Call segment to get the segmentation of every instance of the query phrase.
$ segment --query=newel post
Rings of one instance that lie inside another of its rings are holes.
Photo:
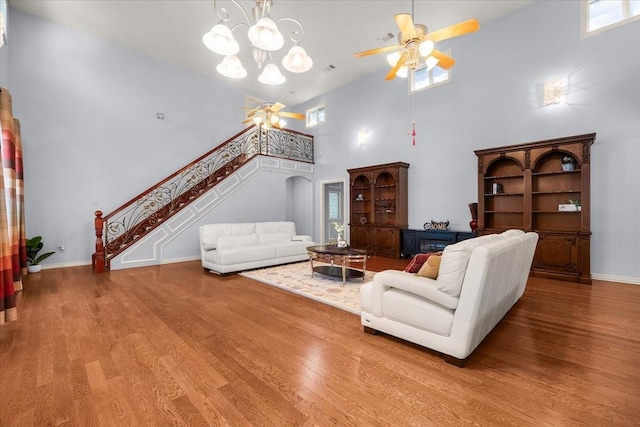
[[[102,238],[103,232],[103,225],[104,221],[102,217],[103,212],[99,210],[95,212],[95,224],[96,244],[95,242],[96,251],[92,257],[92,267],[95,273],[103,273],[105,269],[105,260],[104,243]]]

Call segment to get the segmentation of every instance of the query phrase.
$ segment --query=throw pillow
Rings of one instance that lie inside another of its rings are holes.
[[[404,271],[410,273],[417,273],[427,260],[433,253],[419,253],[414,256],[411,260],[407,266]]]
[[[440,255],[431,255],[417,273],[420,276],[426,277],[432,279],[437,279],[439,272],[440,265],[442,256]]]

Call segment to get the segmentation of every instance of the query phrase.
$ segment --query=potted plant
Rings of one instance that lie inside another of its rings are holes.
[[[38,272],[42,269],[40,263],[55,253],[54,251],[45,253],[40,255],[37,254],[43,249],[42,236],[36,236],[26,240],[27,265],[28,272],[34,273]]]
[[[569,202],[575,206],[576,210],[577,211],[581,211],[581,204],[580,200],[574,200],[570,199]]]

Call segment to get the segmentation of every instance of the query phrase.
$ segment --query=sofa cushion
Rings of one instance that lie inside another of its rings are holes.
[[[200,237],[202,248],[207,251],[218,248],[217,247],[218,238],[224,236],[247,235],[255,233],[256,226],[252,223],[221,223],[219,224],[207,224],[200,227]]]
[[[386,270],[381,272],[375,273],[373,281],[374,285],[374,293],[381,295],[389,288],[397,288],[424,298],[446,308],[455,309],[458,305],[459,299],[448,294],[437,288],[437,281],[432,279],[396,270]]]
[[[466,269],[473,247],[465,245],[454,244],[446,247],[443,253],[440,266],[439,273],[437,280],[437,288],[444,292],[455,297],[459,296]]]
[[[289,236],[295,235],[296,231],[295,222],[281,221],[279,222],[261,222],[255,224],[255,231],[260,234],[261,233],[288,233]]]
[[[523,230],[515,229],[509,229],[499,234],[504,237],[521,236],[525,234]]]
[[[441,262],[441,255],[431,255],[426,261],[420,269],[417,274],[420,276],[426,277],[432,279],[437,279]]]
[[[472,252],[476,247],[506,238],[501,234],[489,234],[462,241],[446,247],[443,253],[439,273],[437,280],[439,289],[455,297],[459,296],[466,271],[468,262]]]
[[[247,234],[249,235],[226,236],[218,237],[217,244],[219,251],[223,251],[230,250],[247,246],[255,245],[259,244],[258,239],[258,235],[254,234]]]
[[[302,255],[307,255],[306,247],[309,246],[308,242],[291,242],[287,243],[277,243],[269,245],[275,247],[276,252],[276,256],[279,258]]]
[[[246,263],[265,260],[277,257],[276,256],[276,251],[274,247],[269,245],[255,245],[251,246],[244,246],[219,252],[218,255],[218,262],[222,265],[229,265]]]
[[[419,253],[414,256],[406,267],[404,271],[410,273],[417,273],[423,265],[427,260],[434,252],[428,253]]]
[[[288,233],[284,232],[275,232],[271,233],[257,233],[258,243],[261,244],[285,243],[292,243],[292,235]]]

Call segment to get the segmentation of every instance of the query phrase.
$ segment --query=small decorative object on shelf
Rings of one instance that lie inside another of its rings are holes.
[[[363,194],[359,193],[358,195],[357,193],[357,196],[355,200],[358,201],[363,201],[364,199]]]
[[[577,211],[581,211],[581,204],[580,200],[575,200],[569,199],[569,202],[573,205],[575,206]]]
[[[361,218],[360,216],[360,222],[361,224],[365,224],[367,223],[367,219],[366,216],[362,216]]]
[[[477,228],[477,220],[478,208],[478,204],[477,202],[473,202],[468,204],[470,211],[472,220],[470,222],[470,227],[472,232],[476,232]]]
[[[431,222],[426,222],[423,226],[425,230],[447,230],[448,227],[450,222],[448,220],[446,221],[437,221],[431,220]]]
[[[501,184],[497,182],[493,182],[491,185],[491,194],[499,194],[503,192]]]
[[[333,222],[332,224],[338,235],[337,237],[337,241],[336,246],[340,248],[344,248],[348,247],[348,243],[344,240],[343,235],[343,231],[344,233],[345,226],[343,223]]]
[[[562,168],[563,171],[573,171],[575,168],[575,160],[572,156],[566,155],[564,155],[561,160]]]

